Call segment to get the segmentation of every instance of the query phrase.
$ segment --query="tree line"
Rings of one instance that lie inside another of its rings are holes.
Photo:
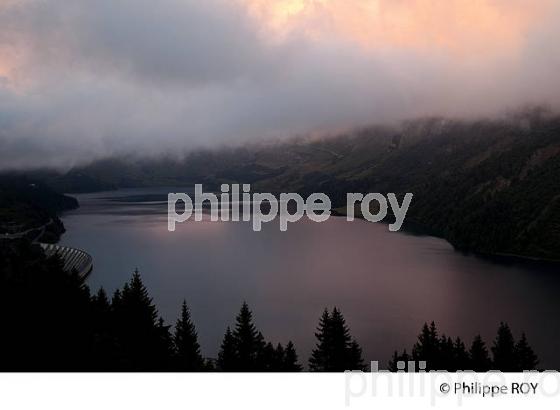
[[[257,371],[295,372],[303,370],[293,343],[272,345],[255,326],[252,313],[247,303],[243,303],[232,327],[226,328],[217,358],[204,358],[201,352],[196,328],[186,301],[181,304],[179,317],[174,326],[167,325],[160,316],[137,270],[130,280],[109,296],[103,288],[91,296],[89,289],[78,276],[64,271],[62,261],[55,257],[46,259],[40,248],[24,240],[0,241],[0,370],[5,371]],[[361,349],[351,337],[341,312],[336,308],[330,313],[325,310],[317,332],[318,344],[309,365],[313,371],[339,371],[363,368]]]
[[[275,345],[265,339],[254,323],[253,315],[247,303],[243,302],[233,327],[227,327],[216,359],[204,358],[201,353],[197,332],[187,304],[183,300],[179,318],[172,330],[158,315],[157,309],[141,279],[139,272],[135,271],[130,280],[109,299],[103,288],[91,297],[94,339],[91,347],[97,370],[138,371],[213,371],[236,372],[298,372],[303,370],[294,345],[290,340],[285,346],[279,343]],[[361,347],[350,335],[350,331],[341,312],[335,307],[331,312],[325,310],[320,320],[316,334],[317,344],[309,361],[309,370],[316,371],[365,370]]]
[[[407,371],[407,363],[412,360],[417,367],[420,361],[426,361],[425,371],[442,370],[453,372],[460,370],[470,370],[478,372],[486,372],[492,370],[499,370],[505,372],[518,372],[536,369],[539,362],[538,358],[528,342],[524,332],[518,341],[515,340],[511,330],[507,323],[500,323],[495,340],[489,350],[480,335],[475,336],[468,349],[463,341],[459,338],[452,339],[444,334],[440,336],[434,322],[429,325],[425,323],[409,355],[406,350],[399,354],[396,350],[389,364],[389,371]]]
[[[94,296],[77,276],[64,272],[61,261],[56,258],[46,259],[40,248],[25,241],[0,241],[0,349],[0,371],[155,371],[296,372],[304,369],[292,342],[274,345],[265,339],[254,323],[253,315],[247,303],[243,303],[233,325],[226,329],[216,358],[205,358],[201,353],[196,327],[186,301],[182,303],[178,320],[172,327],[163,321],[137,270],[125,285],[109,296],[102,287]],[[534,369],[538,362],[524,335],[515,343],[508,326],[502,323],[492,350],[493,357],[490,361],[484,342],[477,336],[468,352],[460,340],[439,336],[434,324],[425,325],[410,355],[405,351],[401,354],[396,353],[390,363],[391,370],[397,370],[399,361],[426,360],[429,368],[452,370],[471,368],[482,371],[492,368],[509,371]],[[316,343],[307,364],[309,371],[336,372],[348,370],[367,370],[360,345],[352,336],[341,311],[335,307],[322,313],[315,333]]]

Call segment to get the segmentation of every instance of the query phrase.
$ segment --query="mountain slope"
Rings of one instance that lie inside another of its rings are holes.
[[[346,192],[393,192],[401,195],[411,191],[414,195],[407,219],[408,226],[420,227],[424,231],[444,237],[458,248],[486,253],[514,254],[529,257],[560,259],[560,117],[536,111],[531,111],[507,119],[478,121],[454,121],[436,118],[408,122],[396,127],[374,127],[339,136],[321,139],[300,139],[288,141],[192,153],[181,159],[133,160],[109,159],[47,179],[54,186],[63,190],[69,187],[125,187],[159,185],[189,185],[201,182],[206,189],[216,189],[220,183],[251,183],[253,191],[272,192],[328,193],[336,206],[345,205]]]

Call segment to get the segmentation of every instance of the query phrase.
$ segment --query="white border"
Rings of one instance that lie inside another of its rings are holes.
[[[384,374],[377,381],[377,391],[372,395],[372,387],[375,374],[313,374],[309,373],[293,374],[241,374],[237,373],[185,374],[177,373],[167,374],[49,373],[2,373],[0,377],[0,409],[78,410],[135,409],[260,409],[353,409],[432,408],[436,407],[490,409],[500,408],[515,409],[524,409],[530,406],[540,409],[558,409],[560,402],[560,386],[558,374],[500,374],[498,379],[487,379],[486,375],[430,374]],[[465,380],[465,376],[485,382],[511,383],[527,380],[544,383],[537,394],[525,395],[508,395],[494,398],[477,396],[459,397],[454,394],[443,394],[436,390],[441,383]],[[384,386],[389,382],[394,389],[390,394]],[[419,393],[420,386],[424,387],[423,393]]]

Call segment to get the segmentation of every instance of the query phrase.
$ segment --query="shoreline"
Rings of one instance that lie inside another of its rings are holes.
[[[537,264],[544,264],[550,267],[558,267],[560,264],[560,259],[554,259],[531,256],[505,252],[492,253],[471,249],[462,249],[451,242],[445,236],[438,234],[426,227],[413,221],[406,221],[399,232],[411,235],[424,236],[430,236],[445,240],[453,247],[455,251],[467,255],[471,255],[494,262],[502,263]],[[346,217],[346,206],[331,208],[331,216],[340,217]],[[359,209],[355,209],[355,219],[360,219],[365,221]],[[380,222],[385,224],[388,222]]]
[[[439,234],[420,224],[409,220],[404,223],[400,233],[405,233],[409,235],[426,236],[430,236],[445,240],[457,251],[466,255],[471,255],[498,263],[541,264],[557,267],[560,263],[560,259],[554,259],[504,252],[493,253],[472,249],[462,249],[451,242],[443,235]],[[345,206],[331,208],[331,216],[338,217],[344,217],[347,215]],[[89,193],[112,192],[128,188],[113,188],[115,189],[87,192]],[[355,212],[355,218],[365,220],[361,214],[359,207]],[[72,195],[79,195],[84,193],[66,193],[63,195],[71,196],[75,199]],[[134,187],[131,189],[138,188],[163,188],[158,185],[153,187]]]

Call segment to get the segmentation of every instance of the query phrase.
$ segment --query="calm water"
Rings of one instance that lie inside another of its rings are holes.
[[[479,332],[490,343],[500,321],[508,321],[517,337],[523,329],[546,367],[560,369],[560,362],[555,351],[560,335],[559,307],[560,273],[548,268],[498,264],[456,252],[445,240],[389,232],[384,225],[333,217],[321,225],[307,220],[289,225],[288,232],[280,232],[277,224],[265,224],[261,232],[253,232],[249,224],[237,222],[189,222],[180,224],[174,233],[167,232],[165,189],[136,189],[77,196],[82,208],[65,215],[63,220],[67,230],[60,243],[87,250],[94,258],[94,270],[88,281],[94,291],[102,285],[109,293],[129,279],[137,266],[163,317],[169,322],[175,322],[183,297],[187,300],[197,326],[204,355],[215,358],[226,326],[231,325],[243,300],[247,301],[254,312],[255,321],[267,340],[284,343],[292,339],[304,364],[314,344],[314,331],[323,308],[336,305],[343,311],[352,333],[363,347],[366,360],[386,361],[395,349],[410,349],[423,323],[433,320],[444,333],[469,340]]]

